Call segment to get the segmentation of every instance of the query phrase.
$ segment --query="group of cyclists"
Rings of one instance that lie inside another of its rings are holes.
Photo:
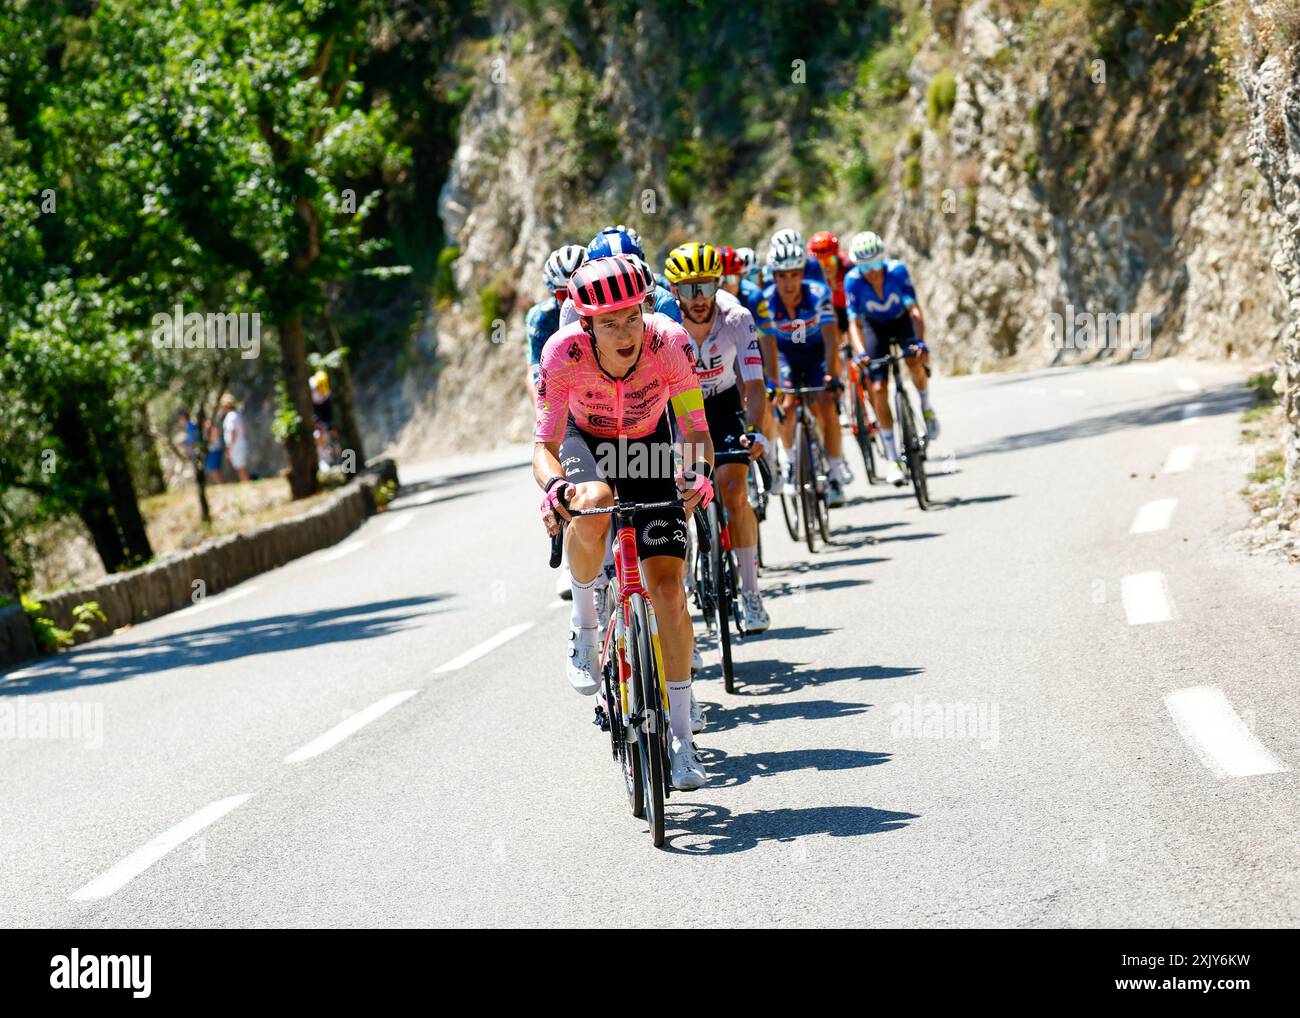
[[[758,521],[746,492],[751,461],[771,455],[779,462],[781,490],[793,494],[794,388],[822,389],[810,402],[829,461],[827,504],[841,505],[852,474],[844,460],[838,395],[851,371],[864,371],[886,449],[885,481],[904,484],[882,361],[892,343],[903,347],[919,394],[928,438],[938,437],[939,423],[930,401],[925,322],[905,264],[886,257],[882,238],[867,230],[852,236],[846,255],[836,234],[821,230],[805,245],[799,230],[781,229],[772,235],[762,263],[754,250],[692,242],[672,249],[658,274],[648,264],[637,232],[620,224],[600,231],[587,246],[568,244],[550,253],[542,272],[548,296],[526,312],[530,391],[536,408],[534,476],[543,493],[541,513],[548,535],[563,532],[567,575],[559,581],[573,603],[565,673],[576,692],[594,696],[600,689],[599,643],[612,568],[608,515],[573,515],[579,510],[609,507],[616,501],[669,504],[636,517],[636,547],[641,577],[655,607],[667,690],[672,787],[689,792],[706,782],[693,739],[704,727],[704,716],[692,693],[692,673],[702,668],[687,604],[688,519],[720,495],[739,572],[738,622],[744,634],[764,633],[770,624],[758,583]],[[667,469],[643,469],[646,464],[671,464]]]

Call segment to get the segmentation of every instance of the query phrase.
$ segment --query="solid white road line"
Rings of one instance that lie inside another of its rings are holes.
[[[211,608],[223,606],[257,591],[259,587],[255,585],[236,590],[232,592],[206,596],[197,603],[172,614],[179,615],[193,615]]]
[[[1238,777],[1276,773],[1287,770],[1287,766],[1259,742],[1230,704],[1220,688],[1203,686],[1177,690],[1165,695],[1165,703],[1186,743],[1190,746],[1204,765],[1220,777]]]
[[[1184,376],[1177,379],[1177,386],[1179,390],[1186,392],[1195,392],[1201,389],[1200,384],[1193,378]]]
[[[71,900],[88,901],[108,897],[139,875],[179,845],[241,805],[251,797],[251,793],[229,797],[210,804],[132,853],[120,862],[72,894]]]
[[[285,758],[285,763],[297,763],[320,755],[363,727],[416,694],[420,690],[408,690],[391,694],[353,715]]]
[[[1164,473],[1172,473],[1185,472],[1193,466],[1198,452],[1198,446],[1194,445],[1177,446],[1170,452],[1163,468]]]
[[[435,669],[435,673],[442,673],[456,670],[469,664],[531,628],[535,625],[535,622],[529,621],[508,628]]]
[[[415,517],[408,512],[390,521],[384,531],[385,534],[391,534],[399,531],[412,522]]]
[[[1171,498],[1149,502],[1141,506],[1134,519],[1129,532],[1133,534],[1145,533],[1168,529],[1178,499]]]
[[[1167,621],[1172,617],[1162,574],[1158,572],[1148,572],[1124,577],[1121,582],[1121,596],[1128,624],[1139,625]]]
[[[1192,402],[1183,407],[1182,414],[1182,422],[1185,424],[1192,422],[1198,417],[1202,415],[1205,409],[1205,404],[1198,402]]]
[[[362,539],[348,542],[329,552],[322,554],[316,561],[319,563],[334,561],[343,557],[367,545],[369,540]]]

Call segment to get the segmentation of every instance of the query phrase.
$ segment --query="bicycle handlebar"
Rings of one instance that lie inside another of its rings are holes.
[[[576,510],[570,509],[565,504],[565,509],[570,517],[604,515],[619,513],[635,514],[643,511],[662,508],[683,507],[684,501],[679,498],[653,502],[616,502],[611,506]],[[567,521],[560,516],[560,532],[551,537],[551,547],[549,563],[550,568],[555,569],[560,565],[563,536],[563,527]]]

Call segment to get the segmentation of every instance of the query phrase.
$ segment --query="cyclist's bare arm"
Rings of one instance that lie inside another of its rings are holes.
[[[533,471],[534,477],[540,487],[544,489],[548,480],[557,476],[564,476],[564,471],[561,465],[559,457],[560,444],[558,441],[544,442],[537,441],[534,446],[533,465]]]
[[[827,372],[832,378],[839,375],[839,356],[840,340],[838,324],[828,323],[822,327],[822,334],[825,350]]]
[[[861,322],[859,318],[855,317],[850,320],[849,334],[850,344],[855,358],[860,358],[866,354],[865,340],[862,331]]]
[[[911,317],[914,327],[915,334],[918,339],[924,340],[925,336],[925,321],[923,313],[918,303],[912,303],[908,308],[908,312]]]

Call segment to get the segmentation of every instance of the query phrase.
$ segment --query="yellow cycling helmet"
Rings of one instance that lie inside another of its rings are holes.
[[[723,272],[722,258],[711,245],[695,242],[679,246],[671,251],[665,263],[665,273],[670,282],[679,283],[689,279],[712,278],[720,278]]]

